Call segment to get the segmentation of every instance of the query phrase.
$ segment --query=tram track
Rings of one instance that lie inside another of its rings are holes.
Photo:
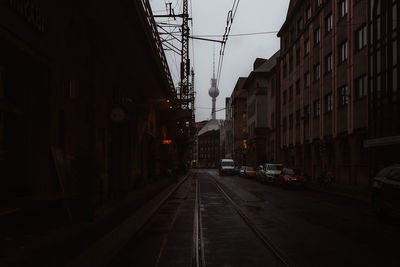
[[[193,262],[192,266],[195,267],[204,267],[206,266],[204,254],[203,231],[202,233],[201,211],[201,210],[200,187],[198,179],[196,179],[195,199],[195,203],[194,226],[194,233],[193,258]]]
[[[220,183],[210,174],[208,174],[212,182],[218,190],[224,197],[232,206],[237,213],[243,220],[246,224],[255,234],[262,242],[269,251],[275,256],[276,260],[284,266],[289,267],[293,267],[294,265],[290,263],[288,259],[281,253],[265,235],[246,213],[229,195]],[[206,265],[198,265],[203,267]]]

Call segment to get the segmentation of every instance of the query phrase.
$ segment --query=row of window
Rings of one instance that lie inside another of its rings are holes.
[[[360,99],[366,96],[367,92],[367,76],[363,75],[355,80],[356,96],[357,99]],[[349,102],[350,95],[349,94],[349,89],[347,85],[338,88],[338,107],[346,106]],[[333,102],[334,104],[332,93],[326,94],[324,98],[324,103],[325,113],[330,113],[333,109]],[[314,117],[319,117],[321,114],[321,108],[320,99],[316,99],[313,103],[313,113]],[[307,121],[309,117],[310,113],[310,109],[309,105],[304,105],[304,120]],[[300,124],[300,110],[296,110],[296,125]],[[292,129],[293,127],[293,117],[292,113],[289,117],[289,128]],[[283,130],[286,130],[287,125],[287,121],[285,117],[283,119]]]
[[[360,50],[367,46],[366,27],[365,25],[356,31],[356,50]],[[340,64],[346,61],[348,57],[348,44],[347,40],[339,44],[338,59],[339,64]],[[333,67],[333,62],[332,55],[330,52],[325,58],[326,73],[332,71]],[[293,58],[292,53],[289,53],[289,72],[293,72]],[[296,51],[296,65],[300,65],[300,50],[299,47]],[[305,49],[305,55],[307,56],[309,53],[309,42],[310,41],[306,40],[304,45]],[[285,78],[287,73],[286,60],[283,60],[283,77]],[[316,65],[317,70],[316,75],[316,80],[319,80],[319,74],[320,76],[319,68],[319,64]]]
[[[312,17],[312,6],[310,5],[306,8],[304,16],[300,16],[300,17],[297,21],[297,34],[301,34],[304,29],[305,23],[303,22],[307,22],[306,23],[310,21]],[[348,11],[348,1],[346,0],[339,0],[338,3],[339,20],[340,20],[347,15]],[[326,33],[329,33],[333,28],[333,18],[332,14],[330,14],[325,17],[325,25]],[[290,29],[289,33],[289,37],[285,37],[285,47],[287,48],[289,45],[289,43],[293,42],[295,38],[294,37],[294,31]],[[315,0],[314,10],[317,10],[322,6],[323,0]],[[318,36],[318,40],[319,38],[319,28],[317,34]]]
[[[355,79],[354,83],[355,89],[356,99],[360,99],[366,96],[367,94],[367,77],[365,74]],[[287,99],[288,95],[286,90],[284,90],[282,94],[282,104],[284,105],[287,103]],[[290,103],[293,99],[293,86],[290,86],[288,92],[289,90],[289,98],[288,100]],[[300,80],[296,81],[296,94],[299,95],[300,93]],[[343,105],[348,104],[343,96],[338,104]],[[349,89],[342,89],[340,90],[345,90],[347,92],[339,92],[339,95],[348,95],[347,90]],[[305,81],[309,80],[309,73],[307,73],[305,77]],[[347,88],[347,86],[344,87]]]

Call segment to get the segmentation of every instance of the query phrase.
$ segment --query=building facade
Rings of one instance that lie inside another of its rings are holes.
[[[198,164],[200,168],[218,168],[219,164],[219,161],[221,157],[220,146],[220,131],[223,125],[223,120],[209,120],[205,125],[198,133],[198,154],[199,152],[198,159],[199,159]]]
[[[292,0],[290,2],[286,20],[278,35],[281,40],[280,82],[281,86],[280,99],[281,107],[281,145],[284,163],[302,168],[307,175],[316,180],[322,172],[329,171],[334,173],[335,183],[365,186],[369,184],[368,171],[368,157],[362,141],[367,138],[368,116],[367,80],[368,74],[367,26],[368,20],[368,1],[334,0],[323,0],[304,1]]]
[[[147,1],[109,3],[86,1],[75,3],[68,1],[18,1],[9,0],[0,2],[0,174],[0,187],[2,199],[10,200],[19,197],[51,193],[74,192],[97,206],[108,200],[123,197],[130,191],[160,176],[176,157],[173,147],[161,145],[162,137],[175,138],[174,110],[169,107],[174,106],[175,92],[158,37],[155,24],[148,19],[151,12]],[[28,9],[22,7],[29,4]]]
[[[369,150],[370,169],[370,176],[373,177],[382,168],[386,166],[400,161],[400,91],[398,82],[399,64],[399,21],[398,13],[400,4],[400,0],[392,0],[388,1],[378,0],[368,0],[368,12],[369,22],[368,27],[369,39],[369,76],[368,81],[369,87],[368,106],[369,124],[368,139],[364,143],[365,147]]]
[[[233,121],[233,158],[236,164],[240,166],[246,165],[247,136],[247,91],[242,88],[247,78],[240,77],[237,82],[232,93],[231,97],[232,101]]]
[[[227,97],[225,102],[225,106],[226,110],[225,111],[225,158],[233,159],[233,120],[232,103],[232,99],[229,97]]]
[[[277,158],[275,127],[276,125],[276,110],[277,106],[276,102],[278,93],[277,90],[279,83],[279,76],[277,76],[279,52],[278,52],[268,59],[256,59],[254,63],[253,69],[246,81],[243,87],[248,92],[247,103],[247,130],[248,134],[247,165],[256,166],[270,162],[275,162]]]

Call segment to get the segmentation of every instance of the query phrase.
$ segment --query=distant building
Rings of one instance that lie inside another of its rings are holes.
[[[364,143],[365,147],[369,150],[370,168],[371,166],[370,176],[375,175],[383,167],[396,162],[400,162],[400,90],[398,81],[399,65],[399,47],[400,43],[399,36],[399,21],[398,12],[400,5],[400,0],[389,1],[379,0],[369,0],[368,5],[369,24],[364,28],[365,34],[369,33],[369,80],[368,78],[369,88],[368,104],[369,124],[368,139]],[[366,83],[366,79],[362,83]]]
[[[237,82],[235,86],[231,96],[233,116],[233,157],[235,164],[240,165],[246,165],[247,136],[247,91],[242,88],[247,78],[243,77],[240,77]]]
[[[198,137],[198,132],[207,124],[208,120],[203,120],[205,121],[198,122],[197,121],[195,125],[196,129],[196,133],[194,136],[193,153],[192,167],[198,167],[199,158],[199,154]]]
[[[232,98],[228,97],[227,99],[226,97],[225,110],[225,158],[229,158],[232,159],[233,157],[233,119],[232,102]]]
[[[276,137],[275,132],[276,108],[276,101],[278,93],[277,91],[279,83],[279,76],[275,75],[279,72],[278,64],[279,52],[277,52],[268,60],[258,58],[255,60],[253,70],[242,87],[248,91],[247,104],[247,129],[248,135],[247,164],[253,166],[260,165],[269,162],[273,162],[277,160],[276,149]]]
[[[220,155],[220,129],[223,124],[223,120],[209,120],[206,124],[198,133],[198,163],[199,167],[204,168],[217,168],[219,163]]]
[[[303,168],[306,173],[315,179],[324,171],[333,171],[337,183],[353,185],[368,185],[368,160],[366,150],[363,146],[363,141],[367,136],[368,116],[367,88],[368,64],[367,35],[368,1],[331,0],[323,1],[309,1],[291,0],[289,6],[286,19],[278,34],[281,39],[280,87],[281,107],[281,143],[285,164],[297,166]]]

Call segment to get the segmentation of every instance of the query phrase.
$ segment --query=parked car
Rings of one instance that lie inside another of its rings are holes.
[[[263,180],[265,180],[266,171],[264,165],[261,165],[256,168],[256,178],[259,182],[263,182]]]
[[[253,167],[249,167],[247,166],[244,171],[244,176],[248,178],[255,178],[256,176],[256,169]]]
[[[241,166],[235,166],[234,169],[234,175],[240,175],[240,172]]]
[[[396,164],[382,169],[373,179],[372,185],[373,189],[372,200],[375,207],[380,215],[400,215],[400,164]]]
[[[276,183],[279,178],[283,168],[283,165],[281,164],[272,164],[268,163],[266,164],[265,165],[265,180],[262,182],[272,183]]]
[[[280,177],[279,181],[282,185],[287,186],[304,186],[306,183],[306,179],[304,175],[302,173],[300,169],[296,168],[294,168],[284,167],[280,175]]]
[[[220,160],[219,169],[219,175],[221,176],[226,174],[231,175],[235,174],[234,173],[234,161],[231,159],[222,159]]]
[[[245,171],[247,167],[248,166],[241,166],[239,172],[239,176],[245,176]]]

